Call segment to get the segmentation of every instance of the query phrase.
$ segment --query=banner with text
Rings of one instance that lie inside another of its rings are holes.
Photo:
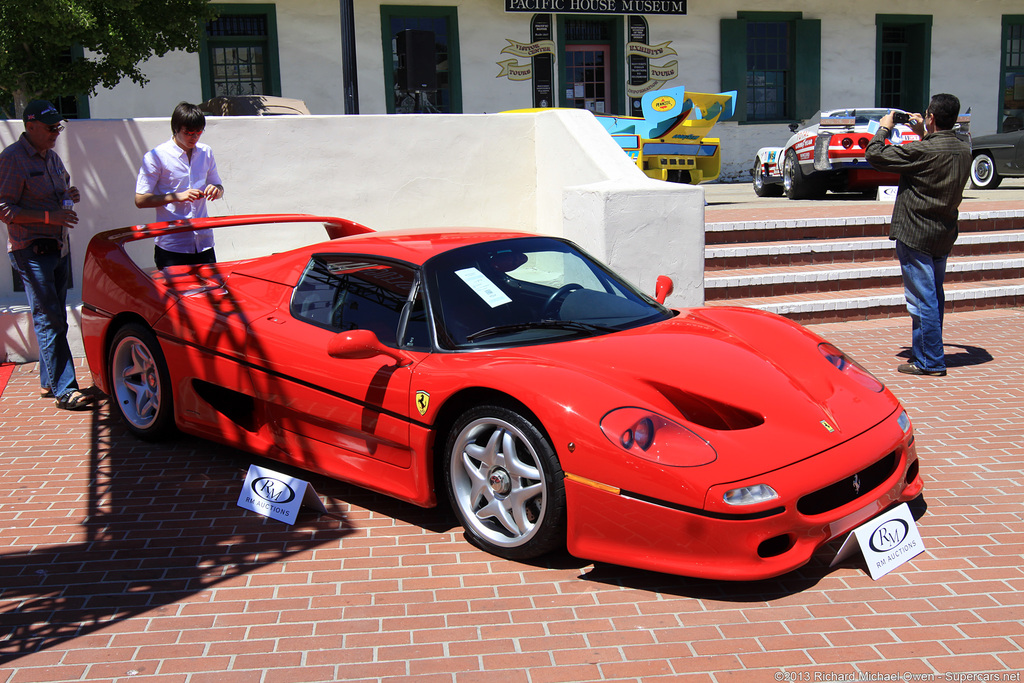
[[[687,0],[505,0],[505,12],[511,12],[589,14],[605,14],[614,15],[637,14],[687,15]]]

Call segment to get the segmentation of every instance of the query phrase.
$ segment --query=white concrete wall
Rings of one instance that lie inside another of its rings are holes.
[[[826,109],[874,104],[875,55],[875,18],[877,14],[930,15],[933,19],[930,91],[955,93],[973,111],[972,130],[977,135],[996,131],[998,111],[1001,16],[1022,13],[1021,0],[975,0],[967,6],[960,0],[867,0],[857,3],[855,12],[848,3],[800,0],[778,0],[765,8],[740,0],[723,0],[715,2],[689,2],[687,16],[647,16],[652,45],[670,40],[680,66],[680,76],[666,86],[684,85],[695,92],[720,92],[720,18],[734,18],[739,10],[800,11],[804,17],[822,20],[822,107]],[[283,0],[276,3],[283,96],[304,99],[313,114],[343,114],[339,4],[336,0]],[[504,13],[501,0],[466,0],[460,4],[444,0],[418,0],[406,4],[457,7],[460,40],[463,111],[469,113],[498,112],[532,106],[531,83],[496,77],[506,39],[529,42],[530,13]],[[145,88],[129,83],[98,92],[90,102],[93,118],[167,116],[179,100],[201,100],[198,55],[175,53],[147,62],[142,68],[152,81]],[[359,102],[361,114],[386,113],[381,40],[380,2],[355,2]],[[755,152],[763,145],[782,145],[790,134],[786,124],[742,125],[721,121],[713,131],[722,139],[723,157],[722,181],[747,180]]]
[[[224,199],[208,204],[211,215],[284,212],[323,213],[352,219],[378,230],[433,226],[502,227],[569,237],[652,294],[657,274],[670,274],[678,284],[670,305],[686,306],[703,304],[703,190],[655,181],[644,176],[586,111],[551,111],[538,114],[266,117],[209,117],[203,141],[213,147],[225,187]],[[138,210],[133,203],[136,173],[144,153],[170,136],[169,119],[70,120],[56,147],[84,199],[76,208],[82,220],[71,234],[74,280],[81,284],[83,254],[93,233],[154,220],[154,210]],[[0,357],[19,361],[36,357],[22,294],[14,294],[10,267],[0,269]],[[251,245],[218,238],[218,257],[225,260],[249,254]],[[10,145],[24,130],[20,122],[0,121],[0,146]],[[6,242],[6,226],[0,224],[0,237]],[[265,236],[267,252],[276,243]],[[78,287],[69,296],[77,303]]]

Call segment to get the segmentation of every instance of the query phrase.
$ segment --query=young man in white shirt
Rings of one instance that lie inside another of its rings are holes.
[[[156,208],[156,221],[171,221],[207,217],[206,201],[223,197],[223,186],[211,148],[198,141],[205,129],[205,114],[195,105],[181,101],[176,107],[171,118],[172,138],[151,150],[145,155],[137,180],[135,203],[138,208]],[[155,262],[158,269],[173,265],[191,265],[216,262],[212,230],[207,229],[157,237],[155,241]]]

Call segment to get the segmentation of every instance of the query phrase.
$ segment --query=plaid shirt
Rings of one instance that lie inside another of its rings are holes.
[[[68,246],[67,229],[60,226],[41,223],[17,223],[12,221],[24,210],[56,211],[61,209],[63,197],[69,185],[70,177],[58,155],[51,148],[44,158],[29,142],[24,132],[19,139],[0,152],[0,220],[7,224],[8,232],[7,252],[28,247],[33,240],[41,238],[55,238],[61,241],[62,252],[66,253]]]
[[[938,257],[947,256],[952,249],[958,234],[958,210],[969,175],[971,160],[971,150],[969,144],[957,138],[953,130],[940,130],[926,135],[922,140],[900,145],[886,145],[886,139],[890,133],[888,129],[880,127],[866,148],[866,159],[876,170],[900,173],[900,180],[891,222],[890,239],[899,241],[911,248]]]

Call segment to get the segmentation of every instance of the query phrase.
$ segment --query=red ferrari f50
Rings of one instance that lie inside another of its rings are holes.
[[[901,404],[878,380],[834,346],[792,321],[757,310],[725,307],[673,310],[644,295],[566,240],[517,232],[455,229],[375,232],[342,218],[302,215],[259,215],[138,226],[101,233],[91,241],[85,261],[83,331],[93,377],[132,432],[142,439],[163,438],[176,428],[429,507],[448,499],[473,544],[512,560],[537,557],[561,546],[580,558],[698,577],[744,580],[772,577],[806,564],[818,547],[922,489],[911,423]],[[135,264],[128,247],[136,240],[174,231],[271,224],[283,234],[297,227],[324,224],[332,240],[271,255],[210,265],[159,270]]]

